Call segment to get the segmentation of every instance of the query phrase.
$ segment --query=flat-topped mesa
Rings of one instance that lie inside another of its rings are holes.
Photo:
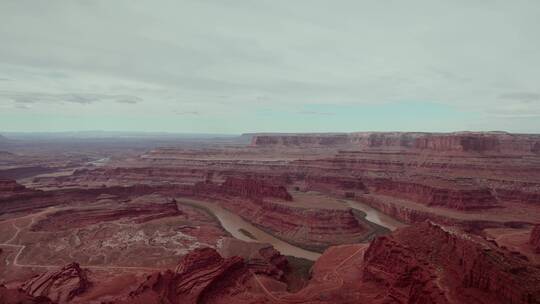
[[[34,277],[27,281],[22,285],[22,289],[28,294],[35,297],[44,296],[58,303],[67,303],[77,296],[85,292],[90,287],[91,282],[88,280],[86,270],[80,268],[79,264],[75,263],[71,263],[56,271],[50,271]]]
[[[451,134],[449,135],[440,135],[428,136],[416,139],[415,144],[415,148],[424,150],[447,151],[474,152],[499,151],[501,143],[497,135],[471,134]]]
[[[483,188],[453,185],[444,187],[440,187],[418,183],[380,178],[375,179],[367,179],[365,182],[372,193],[382,194],[415,201],[430,206],[440,206],[453,209],[462,210],[471,210],[492,208],[497,206],[497,200],[487,188]]]
[[[531,246],[532,246],[535,253],[540,254],[540,224],[538,224],[533,227],[533,228],[530,235],[530,239],[529,242]]]
[[[513,134],[502,132],[466,132],[444,133],[402,132],[356,132],[352,133],[327,133],[317,134],[313,133],[283,134],[269,134],[253,135],[251,145],[258,147],[326,147],[332,148],[345,147],[364,149],[386,149],[409,150],[428,150],[438,152],[514,154],[540,154],[540,136],[527,134]]]
[[[260,147],[269,146],[280,146],[293,147],[310,146],[331,147],[349,144],[350,140],[347,134],[277,134],[275,135],[254,135],[251,141],[251,145]]]
[[[233,196],[248,198],[258,200],[268,197],[282,199],[282,200],[291,201],[292,197],[284,186],[272,184],[266,181],[247,177],[243,178],[235,177],[228,177],[223,183],[219,185],[209,182],[200,182],[194,185],[195,194],[213,194],[211,193],[217,194],[221,193]]]
[[[363,280],[367,282],[375,282],[387,290],[386,297],[408,302],[415,298],[415,303],[509,303],[521,304],[540,303],[540,270],[525,260],[482,239],[457,232],[450,232],[429,222],[400,229],[389,236],[381,237],[373,241],[366,253]]]

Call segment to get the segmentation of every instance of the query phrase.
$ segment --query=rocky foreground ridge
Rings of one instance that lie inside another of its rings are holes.
[[[369,245],[343,245],[329,248],[316,262],[311,271],[311,277],[302,289],[294,292],[288,291],[285,275],[291,268],[277,252],[266,247],[260,248],[256,259],[238,256],[222,257],[215,249],[206,248],[198,249],[183,257],[176,268],[150,274],[126,294],[118,294],[116,298],[105,303],[171,303],[358,303],[378,304],[387,303],[496,303],[529,304],[540,303],[540,267],[533,265],[525,259],[476,236],[472,236],[457,230],[451,230],[429,222],[399,229],[390,235],[377,238]],[[99,286],[100,282],[87,282],[85,270],[81,269],[74,263],[58,271],[48,272],[31,279],[18,290],[0,287],[0,299],[5,303],[82,303],[85,293]]]

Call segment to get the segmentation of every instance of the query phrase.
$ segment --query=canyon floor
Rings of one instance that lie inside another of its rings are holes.
[[[8,138],[0,143],[0,303],[484,303],[540,303],[540,135],[502,133],[373,133],[259,134],[210,138],[176,138],[172,136],[152,138],[110,138],[88,139],[66,138]]]

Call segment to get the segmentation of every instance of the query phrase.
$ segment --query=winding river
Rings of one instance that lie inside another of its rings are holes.
[[[176,198],[177,202],[180,204],[185,204],[203,208],[212,213],[220,222],[223,228],[235,238],[245,241],[252,242],[257,242],[268,243],[283,254],[307,259],[312,261],[317,259],[322,254],[312,251],[306,250],[283,241],[265,232],[249,223],[239,216],[223,208],[216,203],[212,203],[183,198]],[[241,228],[256,238],[256,241],[240,231]]]
[[[389,230],[393,231],[399,228],[406,226],[404,223],[400,222],[389,216],[367,205],[360,202],[348,200],[341,200],[351,208],[364,212],[366,215],[365,219],[371,222],[379,225],[389,229]]]
[[[239,216],[229,211],[215,203],[184,198],[177,198],[177,203],[201,208],[210,212],[218,219],[222,227],[234,237],[243,241],[268,243],[283,254],[303,258],[314,261],[322,254],[315,252],[303,249],[279,239],[267,233],[251,224]],[[366,220],[385,227],[391,230],[394,230],[405,225],[360,202],[343,200],[350,208],[356,209],[366,213]],[[254,240],[240,230],[246,231],[257,240]]]

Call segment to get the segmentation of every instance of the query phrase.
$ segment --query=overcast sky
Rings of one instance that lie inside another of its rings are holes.
[[[389,130],[414,131],[501,130],[516,132],[540,132],[540,1],[447,0],[405,1],[227,0],[161,1],[46,1],[2,0],[0,6],[0,131],[60,131],[95,130],[233,133],[267,131],[283,132]]]

